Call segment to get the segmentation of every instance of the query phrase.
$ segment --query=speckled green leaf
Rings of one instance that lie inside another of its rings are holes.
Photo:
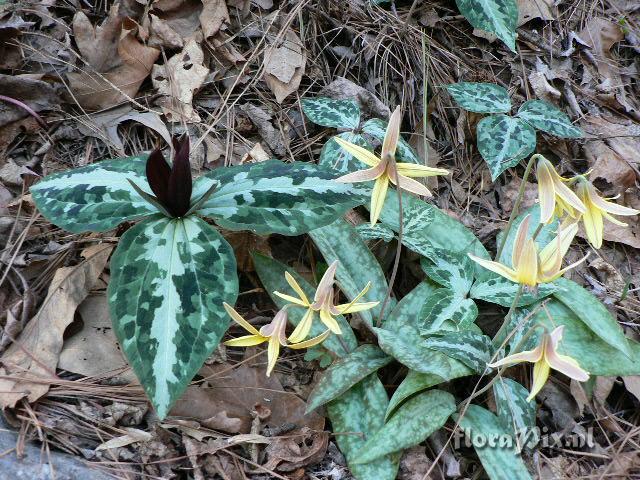
[[[443,426],[449,417],[456,409],[454,397],[449,393],[439,390],[431,390],[419,394],[404,403],[391,417],[380,430],[370,437],[357,455],[355,462],[360,463],[367,463],[385,455],[417,445]]]
[[[478,313],[478,309],[473,300],[456,294],[450,290],[445,288],[440,288],[433,293],[430,297],[426,299],[420,311],[419,316],[422,321],[420,327],[420,333],[423,335],[428,335],[438,331],[445,327],[448,329],[465,329],[476,320]]]
[[[477,405],[470,405],[460,420],[460,427],[467,433],[486,472],[491,480],[528,480],[532,479],[521,457],[517,452],[516,442],[509,445],[500,443],[500,439],[510,435],[509,431],[503,426],[498,417],[489,411]]]
[[[302,99],[302,107],[305,114],[312,122],[318,125],[343,129],[353,130],[359,126],[360,118],[360,110],[357,102],[352,100],[338,100],[324,97]]]
[[[572,124],[570,118],[563,112],[548,102],[540,100],[529,100],[522,105],[518,111],[517,116],[530,124],[535,128],[562,138],[580,138],[585,135],[580,128]]]
[[[289,164],[275,160],[269,160],[264,162],[217,169],[198,179],[194,185],[193,198],[197,198],[209,189],[213,180],[219,181],[221,185],[202,206],[197,213],[214,218],[221,227],[231,230],[250,230],[259,234],[278,233],[286,235],[297,235],[331,223],[349,209],[361,203],[364,199],[358,193],[357,186],[333,181],[337,174],[326,169],[312,164],[297,162]]]
[[[352,352],[333,363],[316,384],[309,396],[307,402],[307,412],[311,411],[338,397],[364,378],[391,362],[393,358],[387,355],[379,348],[370,344],[365,344],[360,346]]]
[[[516,0],[455,0],[460,11],[474,28],[480,29],[494,34],[500,39],[514,52],[516,51],[515,42],[518,17],[518,9]]]
[[[419,157],[414,149],[409,144],[406,140],[400,137],[398,143],[396,153],[396,161],[406,163],[424,164],[424,161]],[[382,143],[385,135],[388,122],[378,119],[369,119],[363,126],[362,130],[373,137],[381,143]]]
[[[131,228],[122,237],[110,263],[111,277],[108,288],[109,305],[116,335],[128,360],[160,417],[164,418],[173,404],[218,344],[228,325],[229,319],[221,303],[234,304],[238,293],[238,283],[235,258],[231,247],[217,231],[198,217],[193,216],[182,219],[172,219],[155,214]]]
[[[343,148],[335,141],[336,137],[332,137],[324,145],[320,154],[319,165],[334,170],[338,174],[343,174],[366,168],[364,164],[355,158]],[[371,147],[361,134],[349,132],[344,132],[336,136],[344,140],[366,148],[371,150]]]
[[[526,122],[518,118],[498,114],[484,118],[477,125],[477,146],[480,153],[489,166],[493,181],[508,168],[515,166],[522,159],[528,156],[535,150],[536,142],[535,130]]]
[[[631,351],[627,340],[622,329],[616,320],[603,304],[595,296],[579,285],[572,281],[564,278],[560,278],[555,282],[560,289],[553,295],[575,313],[577,317],[584,322],[584,324],[600,338],[613,347],[618,349],[627,355],[631,355]]]
[[[519,383],[509,378],[503,377],[499,377],[493,386],[493,390],[497,408],[498,416],[505,429],[511,433],[516,441],[521,441],[525,444],[519,446],[519,450],[526,446],[528,448],[534,447],[537,442],[537,436],[534,429],[536,425],[536,406],[535,402],[526,401],[529,391]]]
[[[388,455],[368,463],[362,464],[355,463],[356,456],[368,438],[375,434],[384,424],[384,413],[388,404],[388,398],[384,387],[375,374],[366,378],[346,392],[340,397],[327,405],[327,410],[339,448],[345,456],[352,474],[358,480],[394,480],[397,474],[399,462],[399,455]]]
[[[446,86],[446,89],[456,102],[465,110],[478,113],[508,113],[511,109],[511,102],[507,90],[503,87],[499,85],[491,83],[469,82],[461,82]]]
[[[372,227],[369,223],[365,223],[355,227],[360,237],[365,241],[377,240],[381,240],[385,242],[389,242],[395,238],[394,231],[382,224],[378,223]]]
[[[460,361],[480,374],[485,371],[487,363],[491,362],[492,346],[491,339],[485,335],[469,331],[459,331],[457,332],[448,332],[441,335],[433,335],[426,339],[424,344],[428,348],[434,349]]]
[[[444,287],[449,289],[458,295],[462,296],[466,295],[469,291],[473,282],[474,265],[470,258],[465,253],[455,252],[441,248],[433,247],[433,254],[426,258],[421,260],[421,264],[422,268],[430,279]]]
[[[134,157],[102,161],[82,167],[50,175],[31,187],[30,191],[39,210],[49,221],[66,230],[75,233],[90,231],[100,232],[112,229],[125,221],[156,213],[158,210],[136,193],[128,180],[132,181],[145,191],[150,192],[145,173],[146,156]]]
[[[514,301],[518,288],[518,284],[510,281],[502,277],[497,277],[474,284],[470,293],[471,298],[498,304],[505,307],[510,307]],[[553,283],[539,285],[536,294],[526,290],[523,291],[518,302],[518,306],[522,307],[536,302],[554,293],[559,288]]]
[[[271,297],[275,304],[280,308],[284,307],[288,302],[273,294],[274,291],[292,294],[291,288],[285,279],[285,272],[289,272],[296,280],[309,298],[313,298],[315,289],[293,269],[276,260],[254,251],[252,255],[256,271],[266,291]],[[343,316],[336,317],[342,331],[341,336],[350,352],[359,345],[350,326]],[[347,354],[340,342],[335,335],[330,335],[322,344],[321,348],[328,350],[340,358]],[[288,311],[288,320],[294,327],[301,321],[306,309],[301,307],[290,307]],[[309,337],[314,337],[324,332],[326,328],[318,319],[313,325]]]
[[[329,225],[313,230],[309,234],[320,251],[328,264],[338,259],[339,266],[336,272],[336,280],[347,297],[351,300],[363,290],[368,282],[372,282],[370,290],[362,297],[361,301],[376,301],[380,302],[377,307],[357,313],[361,318],[372,324],[379,316],[382,303],[387,293],[388,285],[386,278],[378,262],[352,225],[341,218]],[[387,313],[395,304],[395,299],[390,299],[387,305]]]

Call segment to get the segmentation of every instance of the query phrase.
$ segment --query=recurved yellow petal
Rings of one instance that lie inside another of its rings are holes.
[[[516,271],[500,263],[480,258],[472,254],[468,253],[468,255],[471,259],[485,268],[504,277],[513,282],[518,283],[518,277]]]
[[[285,278],[287,282],[291,287],[298,295],[301,300],[307,305],[310,303],[304,291],[293,276],[289,272],[285,272]]]
[[[516,364],[526,362],[534,363],[540,360],[543,356],[543,347],[540,345],[534,349],[521,352],[510,355],[496,362],[487,365],[492,368],[503,366],[507,366]]]
[[[531,390],[529,395],[526,400],[531,401],[541,390],[548,379],[550,371],[549,364],[543,359],[542,359],[534,364],[533,378],[533,382]]]
[[[267,352],[268,358],[268,362],[266,375],[269,377],[275,366],[279,356],[280,348],[280,342],[276,336],[271,336],[269,340]]]
[[[302,319],[291,334],[288,340],[292,343],[298,343],[305,339],[308,335],[311,329],[314,315],[314,311],[310,308],[306,312]]]
[[[381,157],[384,161],[390,158],[395,158],[396,149],[400,136],[400,129],[402,117],[400,106],[397,106],[390,117],[383,142]]]
[[[249,335],[236,338],[224,342],[225,346],[238,347],[243,347],[254,346],[263,343],[268,340],[268,337],[264,337],[258,334],[259,335]]]
[[[254,335],[260,336],[259,331],[243,318],[235,309],[225,302],[224,301],[223,306],[232,319],[246,330]]]
[[[341,334],[341,329],[339,325],[336,320],[330,313],[323,309],[319,311],[320,316],[320,320],[326,325],[329,330],[336,334]]]
[[[289,345],[289,348],[296,349],[302,349],[309,348],[316,345],[322,343],[331,333],[330,329],[322,333],[322,334],[308,340],[294,344]]]
[[[397,163],[396,166],[398,174],[408,177],[416,178],[423,177],[428,177],[442,175],[447,175],[451,172],[445,169],[431,167],[410,163]]]
[[[306,303],[302,300],[293,296],[276,291],[274,291],[273,294],[293,304],[305,307],[309,305],[308,302]]]
[[[389,178],[385,173],[376,180],[374,185],[371,198],[370,215],[370,221],[372,226],[376,224],[378,220],[385,201],[389,183]]]
[[[397,175],[397,181],[398,187],[403,190],[408,191],[417,195],[428,197],[432,196],[428,188],[421,183],[408,177],[401,175]],[[393,179],[389,178],[394,184]]]
[[[371,167],[375,167],[382,160],[375,155],[375,154],[363,147],[344,140],[338,137],[334,137],[335,141],[346,151],[362,162]]]

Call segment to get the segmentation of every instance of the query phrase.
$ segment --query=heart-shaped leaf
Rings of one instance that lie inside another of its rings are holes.
[[[550,103],[540,100],[531,100],[524,103],[518,110],[517,116],[529,123],[534,127],[538,129],[562,138],[580,138],[585,135],[580,128],[572,124],[568,116]]]
[[[302,99],[302,107],[305,114],[312,122],[318,125],[343,129],[353,130],[359,126],[360,118],[360,109],[357,102],[350,100],[338,100],[324,97]]]
[[[511,109],[511,102],[507,91],[504,87],[491,83],[469,82],[461,82],[446,86],[446,89],[456,102],[465,110],[478,113],[508,113]]]
[[[109,305],[116,335],[128,360],[160,417],[164,418],[173,404],[218,344],[229,323],[229,319],[222,305],[223,301],[234,305],[238,291],[238,283],[235,258],[232,248],[212,226],[195,216],[177,219],[154,215],[128,230],[121,238],[110,264],[111,276],[108,288]]]
[[[442,288],[437,290],[429,297],[425,301],[420,311],[419,316],[422,321],[420,328],[420,334],[425,335],[432,334],[444,328],[448,329],[465,329],[476,320],[478,313],[478,309],[474,301],[468,298],[458,295],[446,288]]]
[[[517,23],[518,19],[518,9],[516,0],[455,0],[460,11],[474,28],[477,28],[494,34],[500,39],[514,52],[516,51],[515,44]]]
[[[462,296],[466,295],[469,291],[473,282],[474,265],[470,258],[464,253],[455,252],[440,248],[434,247],[432,255],[427,259],[422,259],[421,264],[422,268],[430,279],[447,288],[456,294]]]

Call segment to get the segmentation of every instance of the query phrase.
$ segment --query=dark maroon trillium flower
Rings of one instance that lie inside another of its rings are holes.
[[[151,189],[155,195],[157,201],[172,217],[183,217],[189,210],[192,191],[192,178],[189,157],[189,137],[185,135],[179,139],[173,137],[174,154],[172,166],[167,163],[159,149],[153,150],[147,159],[146,168],[146,176]]]

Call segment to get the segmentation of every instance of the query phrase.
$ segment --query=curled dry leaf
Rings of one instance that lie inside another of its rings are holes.
[[[96,451],[118,448],[130,445],[139,442],[146,442],[152,439],[154,436],[150,433],[139,429],[131,428],[124,428],[128,433],[122,436],[116,437],[101,444],[96,447]]]
[[[320,462],[323,458],[328,446],[329,432],[312,432],[305,428],[297,435],[292,435],[288,434],[282,437],[275,437],[266,449],[268,461],[264,466],[267,470],[276,470],[287,472],[291,472],[305,466],[314,464]]]
[[[203,6],[202,12],[200,13],[199,18],[202,28],[205,39],[217,34],[219,30],[223,28],[225,24],[230,22],[229,14],[225,0],[202,0]]]
[[[77,72],[68,73],[68,77],[72,94],[72,101],[76,101],[83,107],[89,109],[109,108],[116,104],[134,97],[143,81],[149,74],[154,63],[159,56],[160,50],[141,44],[135,35],[137,28],[135,23],[120,16],[118,3],[110,8],[108,17],[100,26],[94,26],[83,12],[79,12],[74,16],[73,31],[80,55],[84,61]]]
[[[189,123],[200,121],[200,117],[192,107],[193,93],[201,87],[210,70],[203,65],[204,57],[203,50],[194,40],[190,40],[181,52],[170,58],[165,65],[154,65],[152,75],[153,84],[160,94],[164,95],[159,102],[167,120],[171,122],[185,121]]]
[[[99,244],[86,249],[81,253],[85,260],[76,266],[59,268],[55,273],[48,294],[35,317],[30,320],[15,343],[10,346],[0,358],[2,365],[0,372],[5,378],[0,378],[0,404],[2,408],[14,407],[18,400],[27,397],[29,402],[34,402],[48,391],[49,387],[47,381],[55,379],[55,371],[63,344],[63,335],[66,328],[73,320],[76,309],[96,283],[105,266],[113,247],[107,244]]]
[[[272,45],[265,49],[264,58],[264,79],[269,89],[273,92],[278,103],[282,103],[286,97],[295,92],[298,88],[305,70],[306,60],[306,52],[299,37],[294,32],[289,30],[281,44],[277,45]]]

